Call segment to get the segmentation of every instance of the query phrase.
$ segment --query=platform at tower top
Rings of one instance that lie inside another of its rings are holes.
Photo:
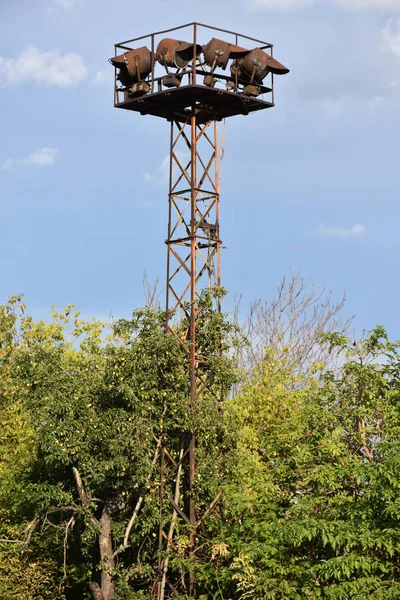
[[[165,39],[173,41],[169,36],[180,39],[178,43],[202,49],[212,39],[221,38],[233,47],[251,49],[258,48],[273,56],[273,44],[234,32],[195,23],[190,23],[180,27],[151,34],[116,44],[115,49],[115,58],[133,51],[138,52],[144,48],[149,50],[149,72],[131,86],[124,83],[119,76],[120,70],[115,69],[114,93],[114,106],[141,114],[155,116],[171,121],[186,122],[194,113],[199,124],[214,120],[218,121],[237,115],[248,115],[274,106],[274,74],[269,72],[264,81],[260,81],[257,88],[258,94],[249,93],[252,81],[242,80],[237,74],[232,76],[232,69],[228,65],[212,70],[205,60],[193,53],[193,57],[184,69],[165,68],[157,57],[158,44]]]
[[[273,103],[247,95],[214,88],[210,88],[200,84],[186,85],[176,88],[159,91],[138,96],[127,97],[120,102],[115,104],[116,107],[138,112],[142,115],[150,115],[160,117],[170,121],[177,121],[184,122],[191,116],[194,108],[196,115],[196,121],[200,124],[214,119],[219,121],[225,118],[237,115],[246,115],[259,110],[274,107]]]

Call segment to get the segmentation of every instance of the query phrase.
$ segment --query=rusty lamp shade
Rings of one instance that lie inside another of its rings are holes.
[[[208,43],[202,47],[206,64],[214,68],[218,67],[225,69],[229,59],[231,58],[236,59],[246,56],[250,51],[244,48],[216,38],[212,38]]]
[[[147,77],[151,71],[152,67],[152,52],[145,46],[136,49],[130,50],[121,55],[109,59],[110,63],[119,70],[117,78],[124,86],[129,86],[138,82]]]
[[[158,44],[156,52],[156,60],[165,67],[184,68],[194,58],[194,54],[198,57],[203,49],[200,45],[196,45],[196,49],[194,52],[194,44],[169,38],[164,38]]]
[[[272,73],[278,75],[283,75],[289,73],[289,69],[273,58],[270,55],[259,48],[256,48],[237,62],[233,62],[231,66],[231,72],[234,77],[237,73],[240,79],[251,82],[253,81],[261,83],[268,73]]]

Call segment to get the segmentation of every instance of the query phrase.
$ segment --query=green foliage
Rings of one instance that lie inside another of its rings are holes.
[[[219,489],[224,452],[223,441],[223,418],[220,402],[228,392],[234,377],[230,360],[219,356],[229,325],[211,309],[212,298],[204,298],[202,317],[201,348],[208,354],[218,339],[218,346],[207,367],[199,369],[199,381],[206,385],[193,410],[188,414],[189,387],[187,349],[175,336],[164,332],[165,317],[161,311],[146,308],[135,311],[130,319],[121,319],[109,332],[99,321],[87,322],[70,306],[63,311],[54,310],[51,323],[34,322],[14,300],[1,310],[4,338],[1,382],[6,390],[0,416],[4,425],[0,448],[0,512],[4,516],[0,546],[11,565],[14,556],[21,556],[21,570],[28,547],[32,561],[50,565],[37,570],[37,587],[46,586],[51,597],[74,598],[87,592],[88,581],[99,579],[100,571],[106,568],[98,548],[99,520],[105,509],[112,522],[111,538],[116,558],[112,567],[112,576],[117,585],[116,598],[140,598],[150,588],[157,560],[159,507],[159,480],[158,461],[153,465],[158,443],[162,436],[171,452],[178,451],[183,436],[196,432],[198,449],[197,502],[200,510]],[[144,501],[137,521],[131,531],[127,549],[121,545],[134,508],[142,496]],[[183,543],[182,551],[171,564],[172,571],[188,568],[188,546]],[[80,494],[75,473],[81,478],[85,490]],[[5,585],[12,588],[11,573]],[[52,574],[42,581],[42,572]],[[186,539],[182,527],[180,540]]]
[[[354,344],[342,336],[330,335],[331,352],[340,352],[344,361],[339,375],[329,372],[319,378],[295,383],[283,364],[269,355],[244,388],[242,395],[233,401],[233,413],[240,422],[241,436],[238,446],[238,462],[244,467],[235,486],[229,483],[226,494],[231,521],[224,535],[233,558],[228,568],[232,569],[238,597],[259,599],[310,598],[328,598],[332,600],[394,598],[398,596],[400,587],[400,506],[398,499],[400,480],[400,445],[399,362],[398,345],[390,342],[383,328],[378,327],[364,341]],[[243,482],[241,494],[237,492],[239,481]]]
[[[164,333],[164,313],[147,307],[134,312],[131,318],[117,321],[111,330],[98,321],[84,321],[71,305],[59,312],[55,306],[50,324],[27,317],[21,298],[15,297],[0,308],[0,598],[45,598],[59,599],[90,598],[89,583],[108,573],[116,586],[113,598],[120,600],[149,600],[158,556],[158,533],[160,477],[157,451],[161,438],[173,454],[196,433],[195,507],[198,513],[195,560],[190,560],[190,527],[179,519],[170,560],[170,576],[181,583],[194,571],[198,600],[302,600],[306,599],[351,600],[388,600],[400,597],[400,373],[399,344],[391,342],[382,326],[355,344],[340,334],[327,334],[322,339],[340,366],[336,372],[325,371],[317,364],[306,377],[267,348],[264,360],[248,374],[236,397],[228,397],[237,375],[229,356],[233,354],[229,319],[214,310],[212,293],[202,296],[198,346],[206,361],[198,366],[197,376],[202,392],[189,412],[188,341],[181,345],[177,339],[188,323],[176,324],[176,335]],[[101,553],[99,544],[105,515],[110,525],[111,557]],[[143,502],[124,546],[128,523],[140,498]],[[180,504],[187,510],[188,493]]]

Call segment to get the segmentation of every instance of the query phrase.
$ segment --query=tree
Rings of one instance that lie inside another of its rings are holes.
[[[17,393],[17,387],[11,374],[13,361],[18,344],[18,316],[23,315],[25,308],[20,297],[14,295],[6,305],[0,307],[0,525],[0,597],[6,600],[22,600],[39,597],[51,599],[57,597],[52,591],[51,581],[55,566],[51,558],[44,557],[39,561],[34,560],[35,552],[30,544],[33,532],[37,524],[35,519],[30,519],[29,501],[26,501],[26,485],[33,468],[35,452],[35,441],[33,431],[25,417],[22,403]],[[11,540],[13,543],[5,543],[4,540]]]
[[[400,506],[398,499],[400,480],[400,417],[399,386],[400,378],[399,345],[390,342],[383,328],[376,328],[362,341],[354,343],[341,334],[327,334],[324,339],[332,353],[346,353],[346,358],[340,373],[327,372],[297,381],[292,371],[270,353],[231,406],[236,421],[240,422],[241,434],[238,449],[238,479],[227,486],[225,494],[229,517],[224,534],[231,555],[226,567],[232,570],[236,588],[232,598],[272,599],[328,598],[334,600],[398,598],[400,590]]]
[[[265,349],[274,351],[275,357],[299,372],[308,372],[316,362],[323,362],[332,367],[332,358],[326,344],[321,344],[320,334],[334,332],[346,334],[354,317],[345,318],[342,313],[345,303],[345,295],[337,302],[332,301],[332,293],[326,293],[324,288],[318,292],[310,279],[306,279],[298,273],[293,273],[288,277],[284,276],[278,286],[276,296],[270,301],[264,302],[259,299],[251,303],[248,315],[243,320],[240,316],[240,301],[235,309],[236,319],[247,343],[240,342],[237,351],[239,363],[247,370],[254,368],[263,361]]]
[[[88,597],[89,591],[93,600],[110,600],[114,598],[149,598],[157,564],[159,508],[159,477],[158,458],[162,435],[167,435],[169,450],[178,449],[183,437],[196,430],[198,448],[197,491],[196,506],[207,511],[212,520],[212,500],[218,495],[219,473],[223,466],[223,416],[219,404],[229,390],[234,374],[229,360],[219,356],[225,329],[224,318],[211,311],[209,300],[204,298],[200,344],[204,353],[210,356],[209,365],[201,367],[199,375],[206,385],[194,409],[188,414],[188,385],[187,350],[174,335],[164,333],[164,314],[158,309],[145,308],[134,312],[132,318],[119,320],[108,335],[99,321],[87,323],[70,306],[63,312],[54,311],[52,323],[36,322],[23,314],[13,317],[5,329],[12,340],[12,350],[2,378],[12,393],[1,409],[2,418],[8,421],[8,415],[18,404],[24,421],[24,432],[30,431],[27,457],[30,468],[23,470],[21,463],[14,478],[10,459],[4,476],[0,508],[11,523],[1,535],[4,550],[10,562],[19,542],[22,552],[30,552],[29,563],[34,564],[40,558],[45,567],[36,578],[36,586],[48,586],[46,593],[53,598]],[[189,560],[188,527],[180,523],[171,571],[181,581],[193,566]],[[204,518],[196,534],[201,537],[209,522]]]

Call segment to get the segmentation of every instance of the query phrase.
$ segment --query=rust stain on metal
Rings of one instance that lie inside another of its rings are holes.
[[[259,48],[255,48],[245,57],[238,61],[238,68],[242,78],[249,78],[251,82],[254,79],[261,82],[269,72],[278,75],[283,75],[289,73],[289,69],[270,56],[270,55]],[[233,64],[231,68],[235,68]]]
[[[162,78],[162,83],[164,86],[168,88],[179,87],[181,82],[181,78],[176,75],[172,74],[168,74]]]
[[[214,87],[216,83],[217,80],[211,75],[206,75],[204,78],[203,82],[205,86],[210,87]]]
[[[185,68],[192,59],[193,59],[195,43],[185,42],[170,38],[164,38],[158,44],[156,52],[156,58],[160,64],[166,67]],[[196,44],[196,56],[199,56],[202,50],[201,46]]]
[[[239,58],[244,56],[250,52],[249,50],[225,41],[214,38],[213,37],[207,44],[202,47],[206,64],[213,67],[218,67],[225,69],[230,58]]]
[[[112,65],[119,69],[119,73],[117,78],[123,85],[128,86],[146,78],[150,73],[152,69],[152,63],[153,59],[151,51],[145,46],[131,50],[115,57],[110,58],[109,61]]]

